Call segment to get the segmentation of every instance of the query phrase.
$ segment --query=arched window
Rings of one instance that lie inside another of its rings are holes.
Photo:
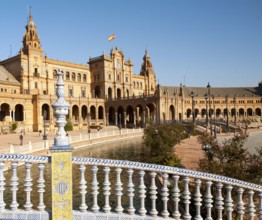
[[[56,79],[57,77],[57,71],[55,69],[53,72],[53,79]]]
[[[86,74],[83,74],[83,82],[86,82],[87,80]]]
[[[74,72],[72,74],[72,81],[75,81],[76,80],[76,76]]]
[[[78,72],[77,79],[80,83],[81,81],[81,74],[79,73]]]
[[[66,72],[66,80],[70,80],[70,76],[69,72]]]

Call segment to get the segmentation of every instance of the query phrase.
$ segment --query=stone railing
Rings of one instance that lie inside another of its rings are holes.
[[[122,130],[117,129],[105,131],[101,130],[98,132],[89,133],[84,132],[77,135],[69,135],[69,142],[72,143],[81,142],[79,141],[95,140],[101,138],[111,137],[115,137],[127,134],[142,133],[144,129],[138,128],[136,129],[120,129]],[[53,145],[54,141],[55,140],[47,140],[45,141],[32,143],[30,140],[28,144],[25,144],[21,146],[15,146],[11,144],[10,143],[9,148],[2,149],[0,150],[0,154],[26,154],[36,152],[47,149]]]
[[[74,205],[73,215],[73,219],[150,219],[163,218],[186,219],[262,219],[262,186],[249,183],[238,180],[212,174],[171,167],[135,162],[116,160],[73,157],[72,162],[79,171],[79,176],[74,172],[73,178],[78,180],[73,187],[77,192],[76,198],[80,200],[77,206]],[[47,156],[13,155],[0,155],[0,219],[49,219],[50,213],[45,210],[45,196],[44,196],[46,189],[44,175],[46,164],[51,162],[51,158]],[[33,185],[31,174],[31,168],[33,163],[38,164],[38,176],[36,186]],[[25,172],[24,179],[18,181],[17,171],[18,165],[24,162]],[[17,190],[23,188],[19,185],[23,185],[25,200],[23,204],[18,204],[17,199]],[[3,170],[6,163],[11,163],[12,175],[6,180]],[[6,207],[5,194],[7,190],[11,191],[11,201],[9,207]],[[37,188],[38,198],[31,198],[31,194],[32,188]],[[38,200],[38,204],[33,211],[31,200]],[[62,208],[64,204],[60,204]]]

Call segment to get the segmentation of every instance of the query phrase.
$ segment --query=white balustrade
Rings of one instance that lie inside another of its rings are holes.
[[[125,161],[89,158],[81,158],[73,157],[72,163],[77,165],[80,171],[78,179],[79,210],[73,210],[74,216],[79,216],[75,219],[86,219],[93,216],[107,216],[107,219],[125,216],[129,219],[162,219],[166,218],[203,220],[203,218],[208,219],[232,219],[233,217],[239,219],[262,219],[262,186],[249,183],[212,174],[204,173],[171,167]],[[20,215],[27,216],[31,216],[24,213],[38,213],[38,217],[33,219],[42,219],[47,220],[50,216],[46,210],[46,206],[43,201],[46,201],[45,170],[46,164],[51,162],[50,157],[44,156],[16,155],[0,155],[0,219],[10,219],[10,216],[16,216]],[[31,172],[31,168],[34,163],[38,165],[38,178],[36,182],[32,179]],[[32,206],[32,189],[37,188],[39,198],[37,199],[38,203],[37,207]],[[10,179],[6,179],[4,172],[5,162],[10,163],[12,173]],[[25,166],[25,174],[23,178],[18,180],[18,165]],[[17,200],[18,190],[24,190],[23,194],[25,197],[24,204],[20,204],[20,199]],[[5,196],[5,191],[9,191],[11,197],[7,202]],[[87,175],[92,177],[91,182],[87,182]],[[100,180],[103,186],[99,191],[99,184]],[[91,186],[89,192],[87,195],[87,186]],[[114,184],[114,190],[110,189],[112,184]],[[116,173],[110,176],[112,170]],[[18,183],[25,188],[18,187]],[[90,203],[89,208],[86,202]],[[114,183],[110,182],[114,179]]]
[[[86,204],[85,197],[86,193],[87,193],[86,189],[87,187],[86,185],[87,181],[85,179],[85,172],[86,168],[85,165],[81,164],[79,168],[80,170],[80,187],[79,185],[81,200],[81,204],[79,208],[80,211],[82,212],[86,212],[88,207]]]

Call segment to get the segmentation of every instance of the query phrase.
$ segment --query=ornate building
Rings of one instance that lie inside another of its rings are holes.
[[[157,85],[156,78],[150,58],[146,50],[139,75],[133,72],[133,64],[131,60],[126,60],[123,52],[116,48],[112,49],[109,56],[104,53],[100,56],[89,59],[88,65],[83,65],[51,59],[43,55],[43,51],[32,14],[30,14],[20,52],[16,55],[0,62],[0,124],[2,132],[13,123],[18,123],[18,128],[28,131],[37,131],[43,128],[44,119],[48,129],[53,130],[55,126],[51,104],[54,102],[58,68],[62,70],[65,83],[65,100],[70,103],[68,119],[72,121],[75,129],[87,129],[88,125],[93,126],[114,124],[127,127],[142,126],[146,123],[158,123],[177,120],[192,119],[193,108],[197,119],[204,119],[208,108],[211,115],[215,112],[217,117],[223,119],[228,115],[231,119],[236,114],[237,120],[248,117],[252,119],[261,120],[261,111],[262,83],[258,87],[240,88],[211,88],[210,100],[204,96],[208,88],[182,87],[169,87]]]

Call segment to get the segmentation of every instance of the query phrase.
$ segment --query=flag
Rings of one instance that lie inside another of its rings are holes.
[[[115,34],[112,34],[112,35],[108,37],[108,41],[111,41],[115,39]]]

